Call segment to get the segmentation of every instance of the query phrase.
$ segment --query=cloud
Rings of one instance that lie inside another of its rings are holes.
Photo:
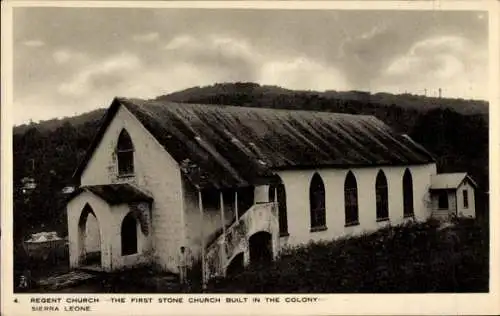
[[[364,90],[370,90],[372,79],[377,76],[384,65],[384,61],[395,53],[399,48],[400,38],[393,26],[388,22],[382,22],[363,32],[351,34],[345,32],[344,38],[339,44],[336,56],[336,61],[340,68],[348,78],[350,82],[356,83],[357,89]]]
[[[41,47],[45,45],[45,43],[43,41],[39,40],[26,40],[28,41],[24,41],[22,44],[27,47],[33,47],[31,48]]]
[[[81,96],[88,93],[93,93],[98,90],[102,89],[106,89],[115,85],[119,82],[128,79],[129,71],[141,68],[141,61],[137,56],[127,53],[120,54],[110,57],[100,62],[88,65],[82,69],[68,81],[61,83],[58,87],[58,92],[63,95],[74,96]]]
[[[343,90],[348,89],[348,84],[342,72],[330,65],[325,65],[310,59],[304,57],[300,57],[295,59],[268,62],[262,66],[260,77],[258,81],[263,84],[277,85],[291,89],[301,90],[305,89],[316,90]]]
[[[27,93],[15,99],[16,109],[23,109],[15,112],[17,123],[30,118],[37,120],[53,117],[70,116],[100,107],[108,107],[114,96],[149,98],[195,86],[202,86],[220,82],[252,81],[264,84],[272,84],[294,89],[326,90],[330,89],[341,90],[349,88],[344,74],[335,65],[306,56],[289,54],[290,56],[267,51],[240,38],[217,34],[211,36],[199,37],[188,35],[179,35],[167,43],[156,58],[146,58],[146,56],[124,52],[100,58],[64,48],[53,51],[51,56],[59,65],[71,65],[71,67],[60,67],[60,71],[66,74],[53,82],[41,82]]]
[[[58,49],[53,52],[52,56],[56,64],[61,64],[59,65],[67,64],[70,62],[74,63],[77,62],[81,62],[85,60],[86,58],[85,54],[84,54],[80,52],[75,52],[71,50],[65,49]]]
[[[137,34],[133,36],[133,40],[137,42],[150,42],[157,41],[159,38],[159,33],[155,32],[151,32],[149,33],[141,34]]]
[[[294,89],[315,89],[319,90],[334,89],[343,89],[348,86],[345,76],[336,66],[304,56],[285,56],[267,52],[242,39],[217,34],[203,38],[198,38],[187,35],[181,35],[174,38],[163,48],[170,53],[171,58],[175,58],[179,61],[188,62],[196,66],[200,70],[205,69],[206,73],[216,77],[221,77],[222,81],[253,81],[264,84],[272,84]]]
[[[477,46],[465,38],[458,36],[434,36],[414,43],[405,53],[394,58],[388,62],[387,66],[377,80],[382,88],[393,92],[396,88],[414,91],[436,90],[440,88],[447,92],[447,96],[453,97],[476,98],[487,98],[488,91],[488,61],[487,48]]]

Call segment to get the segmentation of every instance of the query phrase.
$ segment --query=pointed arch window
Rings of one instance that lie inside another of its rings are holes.
[[[311,180],[310,187],[309,197],[310,201],[310,216],[311,230],[321,230],[326,228],[325,191],[323,180],[319,174],[315,173]]]
[[[121,230],[121,244],[122,256],[130,255],[137,253],[137,222],[132,213],[128,213],[125,217],[122,223]]]
[[[117,148],[118,172],[120,176],[125,176],[134,174],[134,147],[131,139],[127,131],[123,129],[120,134],[118,139]]]
[[[286,194],[285,187],[283,183],[275,184],[270,185],[269,190],[269,201],[272,202],[276,199],[278,203],[278,208],[279,226],[280,236],[287,236],[288,234],[287,206],[286,203]],[[277,197],[275,197],[276,191],[277,193]]]
[[[358,225],[359,223],[358,201],[357,182],[355,177],[351,170],[349,171],[346,177],[344,185],[345,209],[345,225],[348,226]]]
[[[413,184],[411,172],[407,169],[406,168],[403,178],[403,211],[404,217],[410,217],[414,216],[413,194]]]
[[[377,175],[376,180],[375,188],[376,196],[376,213],[377,221],[381,221],[389,219],[388,204],[388,188],[386,176],[382,170],[380,170]]]

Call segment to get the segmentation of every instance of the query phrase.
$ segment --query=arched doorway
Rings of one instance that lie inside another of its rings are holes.
[[[249,238],[249,242],[250,262],[252,264],[265,264],[272,261],[272,238],[271,234],[267,232],[262,231],[256,233]]]
[[[237,275],[244,271],[244,256],[243,252],[238,254],[231,260],[231,261],[229,265],[227,266],[226,271],[226,276],[230,276],[229,277]]]
[[[121,228],[121,252],[123,256],[134,254],[138,252],[137,241],[137,222],[132,213],[128,213],[123,220]]]
[[[101,258],[101,241],[100,226],[96,216],[93,210],[89,204],[86,204],[81,213],[78,225],[79,241],[79,266],[94,266],[101,267],[102,263]]]

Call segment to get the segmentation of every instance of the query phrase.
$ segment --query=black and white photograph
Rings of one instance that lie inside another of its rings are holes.
[[[12,234],[1,238],[13,238],[12,292],[16,294],[135,293],[232,294],[490,293],[490,247],[489,100],[490,92],[489,10],[283,9],[241,8],[29,6],[12,8],[13,103],[12,108]]]

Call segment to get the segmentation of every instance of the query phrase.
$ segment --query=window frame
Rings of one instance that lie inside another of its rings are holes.
[[[118,177],[124,178],[127,177],[131,177],[135,175],[135,148],[129,133],[123,128],[118,137],[116,148],[117,163]],[[123,142],[128,143],[124,145],[131,145],[128,147],[123,147]]]
[[[403,174],[402,182],[403,192],[403,218],[411,218],[415,216],[414,200],[414,196],[413,177],[409,168],[406,168]],[[409,183],[410,187],[406,187]],[[406,212],[409,210],[410,212]]]
[[[359,204],[358,187],[356,178],[353,172],[349,171],[346,175],[344,182],[344,205],[345,223],[345,227],[354,226],[359,225]]]
[[[310,227],[310,232],[323,231],[327,229],[326,220],[326,191],[325,187],[324,182],[320,174],[316,172],[313,176],[310,181],[309,188],[309,199]]]
[[[462,191],[463,203],[463,207],[464,209],[468,209],[469,207],[469,200],[468,191],[467,189],[463,189]]]
[[[376,177],[375,187],[376,209],[376,221],[378,222],[385,221],[389,220],[389,207],[388,190],[388,186],[387,179],[383,170],[379,170]],[[379,184],[379,180],[383,182]],[[386,216],[379,216],[384,215]]]

